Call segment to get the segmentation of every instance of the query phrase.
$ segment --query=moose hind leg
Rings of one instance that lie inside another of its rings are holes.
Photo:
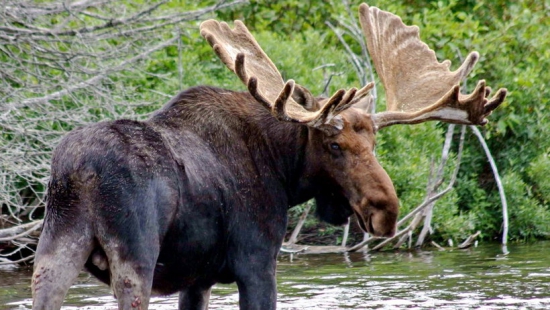
[[[118,302],[118,310],[147,310],[151,293],[153,283],[154,271],[159,252],[158,239],[152,231],[153,229],[134,230],[131,234],[126,232],[130,230],[129,226],[123,226],[116,228],[120,231],[113,231],[109,234],[100,234],[99,243],[101,244],[107,258],[110,272],[111,287]],[[131,226],[137,227],[138,225],[130,219],[129,222]]]
[[[53,233],[46,222],[38,244],[34,265],[34,270],[31,283],[33,299],[33,309],[60,309],[68,289],[75,280],[83,267],[94,246],[93,238],[88,228],[72,229],[62,232],[58,230]]]
[[[154,268],[154,264],[149,263],[148,260],[122,259],[119,253],[110,253],[106,250],[109,260],[109,264],[111,276],[111,285],[114,294],[118,302],[118,309],[125,310],[135,309],[143,310],[148,309],[149,300],[151,293]]]

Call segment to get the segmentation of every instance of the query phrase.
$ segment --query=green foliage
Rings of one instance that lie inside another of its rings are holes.
[[[447,126],[441,126],[434,123],[427,123],[414,126],[394,126],[379,132],[377,138],[378,143],[377,155],[381,163],[392,179],[401,203],[400,214],[405,215],[422,203],[426,196],[427,183],[430,177],[431,171],[437,169],[442,151],[442,137]],[[477,230],[472,213],[459,211],[459,191],[453,191],[436,202],[432,226],[434,233],[432,239],[439,241],[450,239],[462,241]],[[448,181],[456,163],[452,157],[445,170],[446,179]],[[445,182],[440,188],[440,191],[446,186]],[[455,128],[455,135],[459,134]]]
[[[510,209],[510,233],[513,238],[523,240],[534,239],[538,237],[545,237],[550,236],[550,213],[547,208],[541,205],[533,196],[530,186],[523,181],[517,173],[508,173],[503,179],[504,186],[508,199],[514,203]]]
[[[412,210],[416,205],[420,204],[425,197],[426,193],[426,188],[430,173],[431,162],[440,156],[441,150],[441,139],[442,131],[436,127],[434,123],[426,123],[415,126],[397,126],[389,127],[383,131],[379,132],[377,136],[377,147],[376,151],[380,162],[392,179],[401,202],[401,213],[405,214]],[[403,150],[407,150],[407,156],[404,156]]]
[[[473,234],[478,230],[480,230],[476,222],[475,215],[471,212],[460,212],[457,207],[457,194],[456,193],[449,193],[449,197],[445,201],[438,202],[434,210],[434,216],[432,222],[432,226],[434,230],[434,235],[431,237],[439,242],[451,239],[457,242],[461,242]]]
[[[321,28],[325,28],[324,22],[330,19],[332,14],[337,11],[334,10],[334,1],[327,1],[315,0],[309,1],[293,0],[273,1],[275,0],[262,1],[252,0],[249,5],[230,12],[219,14],[219,18],[230,21],[238,19],[243,20],[250,29],[255,30],[269,30],[276,33],[300,35],[306,37],[302,32],[306,30],[312,30]]]
[[[547,207],[550,203],[550,149],[548,149],[539,155],[529,166],[527,171],[533,185],[533,195],[535,195],[538,200],[543,202]]]

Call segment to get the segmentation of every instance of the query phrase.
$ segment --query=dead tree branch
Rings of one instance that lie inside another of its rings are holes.
[[[96,121],[120,118],[140,119],[145,117],[143,112],[137,113],[136,108],[166,101],[163,89],[150,89],[139,84],[151,77],[168,85],[175,85],[172,75],[155,72],[148,69],[149,64],[162,52],[175,48],[182,50],[181,30],[188,26],[198,30],[196,21],[217,10],[245,3],[247,0],[221,0],[209,6],[187,11],[182,8],[166,6],[167,0],[133,3],[99,0],[55,1],[39,2],[27,0],[6,0],[0,8],[0,132],[0,250],[0,258],[17,253],[35,242],[41,227],[41,219],[44,214],[45,196],[49,175],[51,153],[62,137],[70,130]]]
[[[470,126],[470,128],[474,134],[475,134],[482,146],[492,169],[495,179],[495,181],[499,190],[499,194],[501,199],[502,207],[503,225],[502,244],[505,245],[507,244],[508,232],[508,210],[506,197],[501,179],[495,162],[485,140],[483,136],[478,128],[474,126]]]
[[[112,73],[126,69],[130,65],[138,61],[147,57],[154,52],[174,44],[179,38],[175,37],[141,53],[133,57],[122,62],[114,68],[108,68],[102,73],[82,82],[64,89],[42,97],[36,98],[32,98],[24,100],[19,104],[10,108],[20,109],[36,104],[61,98],[61,97],[80,89],[90,87],[98,83]]]
[[[291,245],[296,243],[297,241],[298,236],[308,215],[312,205],[311,204],[307,204],[307,205],[299,219],[299,220],[289,239],[286,243],[287,244]]]
[[[470,236],[462,243],[457,246],[460,249],[464,249],[469,247],[473,244],[475,240],[481,233],[482,232],[478,231],[476,233]]]
[[[41,228],[42,224],[42,220],[35,221],[0,230],[0,241],[10,241],[16,239],[20,237],[26,236],[35,231]]]

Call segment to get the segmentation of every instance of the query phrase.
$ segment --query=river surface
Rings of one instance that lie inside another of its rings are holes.
[[[550,309],[550,241],[531,244],[509,245],[506,249],[499,245],[485,244],[467,250],[380,252],[310,255],[281,255],[278,260],[278,309],[496,309]],[[116,302],[107,286],[83,273],[69,291],[63,309],[116,309]],[[29,270],[9,270],[0,270],[0,309],[30,309],[31,305],[29,282],[31,274]],[[213,290],[209,309],[238,309],[238,293],[235,285],[216,285]],[[151,298],[150,309],[177,309],[177,295],[162,297]]]

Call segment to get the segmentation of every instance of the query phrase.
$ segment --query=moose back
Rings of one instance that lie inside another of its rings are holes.
[[[233,30],[226,24],[211,20],[201,24],[201,31],[219,57],[248,87],[248,93],[203,86],[194,87],[179,94],[146,121],[119,120],[99,123],[75,130],[68,134],[54,151],[44,227],[37,250],[32,281],[33,309],[59,309],[69,287],[83,267],[112,288],[120,309],[147,309],[151,293],[168,294],[179,292],[179,309],[206,309],[212,286],[216,283],[238,283],[240,309],[274,309],[276,305],[276,257],[285,235],[288,208],[314,198],[319,218],[336,225],[345,223],[350,215],[355,214],[362,228],[373,235],[393,236],[398,214],[398,200],[392,181],[373,155],[376,130],[395,124],[411,124],[433,119],[463,124],[484,124],[487,116],[504,100],[507,91],[501,90],[490,100],[483,80],[471,95],[459,95],[459,81],[471,70],[480,55],[472,53],[458,70],[450,72],[448,62],[438,63],[434,53],[418,38],[418,28],[405,26],[397,16],[363,4],[360,8],[360,17],[371,57],[387,93],[387,111],[373,115],[352,106],[367,97],[372,83],[360,89],[339,90],[331,98],[316,98],[292,80],[285,83],[277,69],[242,23],[237,21]]]

